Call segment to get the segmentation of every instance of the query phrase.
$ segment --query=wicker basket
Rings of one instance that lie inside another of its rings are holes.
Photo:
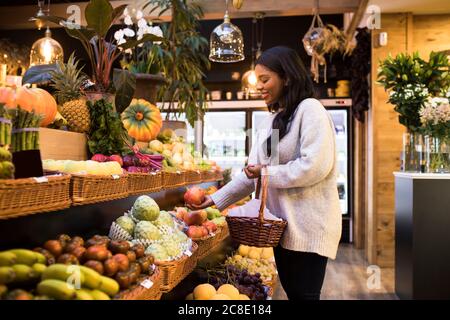
[[[258,178],[256,192],[257,196],[262,188],[261,204],[258,217],[233,217],[227,216],[226,219],[230,232],[231,238],[241,244],[259,247],[276,247],[287,225],[287,221],[283,221],[264,220],[264,211],[267,194],[268,174],[263,174],[262,178]]]
[[[196,239],[192,239],[198,246],[198,248],[197,259],[200,260],[207,256],[215,246],[219,243],[218,239],[219,239],[221,231],[219,227],[213,236],[209,235],[201,238]]]
[[[0,180],[0,219],[5,219],[13,217],[21,216],[39,212],[44,212],[64,209],[69,207],[71,203],[69,190],[70,184],[70,175],[62,174],[64,175],[47,176],[39,178],[10,179]]]
[[[188,184],[198,184],[202,182],[202,175],[200,171],[190,170],[189,170],[185,172],[185,183]]]
[[[127,175],[113,176],[85,175],[72,175],[71,184],[71,196],[73,205],[80,205],[93,203],[123,198],[128,196],[128,184]]]
[[[218,245],[220,243],[230,235],[228,226],[226,223],[218,227],[218,232],[218,236],[215,240],[215,243],[212,245],[214,246]]]
[[[161,170],[157,172],[147,173],[128,173],[128,190],[130,195],[134,195],[139,194],[156,192],[162,190],[162,175]]]
[[[179,259],[173,261],[163,262],[157,262],[155,263],[160,269],[162,273],[162,278],[161,291],[165,293],[170,291],[176,286],[188,275],[194,270],[197,264],[198,258],[198,245],[193,241],[191,251],[192,255],[190,256],[184,255]]]
[[[202,181],[205,182],[210,182],[215,181],[215,172],[210,170],[203,170],[205,171],[201,171]]]
[[[185,172],[183,171],[171,172],[163,171],[162,174],[162,185],[165,189],[178,187],[186,185],[185,184]]]
[[[160,300],[162,293],[161,289],[160,289],[162,281],[162,274],[158,267],[155,271],[148,279],[154,284],[148,289],[144,287],[145,286],[140,285],[135,288],[131,290],[127,290],[122,293],[119,293],[118,299],[123,300]]]

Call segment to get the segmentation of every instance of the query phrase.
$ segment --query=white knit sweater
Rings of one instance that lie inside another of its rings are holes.
[[[271,132],[272,121],[276,114],[272,114],[258,125],[258,139],[253,145],[249,157],[248,164],[266,164],[269,177],[267,199],[266,204],[271,213],[287,221],[288,225],[281,240],[282,247],[290,250],[306,252],[313,252],[323,256],[335,259],[341,234],[342,219],[337,188],[337,162],[334,125],[329,114],[319,101],[315,99],[305,99],[298,106],[289,127],[288,132],[276,147],[279,155],[279,162],[277,162],[276,152],[272,152],[273,156],[268,158],[262,145]],[[243,172],[211,196],[220,211],[255,191],[256,180],[249,180]]]

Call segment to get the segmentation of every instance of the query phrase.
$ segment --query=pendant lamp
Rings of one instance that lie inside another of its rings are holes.
[[[244,52],[244,42],[241,30],[236,26],[231,23],[228,13],[228,0],[226,0],[226,9],[223,23],[216,27],[211,34],[210,39],[210,50],[209,59],[214,62],[227,63],[239,62],[245,59]]]

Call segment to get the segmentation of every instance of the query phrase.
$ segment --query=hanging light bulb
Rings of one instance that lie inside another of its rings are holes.
[[[244,90],[248,96],[254,97],[258,97],[260,94],[257,88],[257,84],[258,80],[256,76],[255,69],[255,58],[258,59],[262,52],[261,48],[262,46],[262,36],[263,34],[262,23],[259,29],[258,27],[258,20],[262,19],[265,13],[256,13],[253,19],[252,30],[252,61],[250,69],[246,72],[244,74],[242,78],[242,85]],[[256,38],[256,44],[257,48],[255,51],[254,45],[254,41]]]
[[[55,40],[51,36],[51,32],[48,26],[45,33],[45,37],[38,40],[32,45],[30,56],[30,66],[46,64],[52,64],[58,61],[63,62],[63,50],[60,44]]]
[[[209,59],[214,62],[229,63],[241,61],[245,59],[244,52],[244,42],[241,30],[236,26],[231,23],[228,13],[228,0],[226,0],[226,9],[224,17],[224,22],[215,28],[211,34],[210,39],[210,50]]]
[[[43,26],[44,28],[45,23],[43,19],[42,18],[46,16],[49,11],[49,9],[45,10],[43,7],[45,3],[45,0],[38,0],[38,12],[37,12],[35,17],[32,17],[28,20],[30,21],[34,21],[35,24],[38,29],[39,30],[41,30]],[[49,0],[48,4],[50,7],[50,0]]]

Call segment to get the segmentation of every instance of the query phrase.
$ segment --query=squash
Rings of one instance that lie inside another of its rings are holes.
[[[125,109],[121,115],[122,122],[129,135],[138,141],[148,142],[156,138],[162,127],[162,118],[159,109],[154,105],[143,99],[133,99],[130,105]]]
[[[6,104],[4,105],[9,108],[14,108],[16,107],[15,100],[15,90],[9,87],[0,87],[0,103]]]
[[[40,126],[44,127],[52,123],[55,119],[57,112],[57,103],[50,93],[40,88],[36,88],[18,87],[15,91],[10,88],[0,88],[0,102],[5,104],[8,108],[15,108],[18,106],[27,111],[34,111],[39,114],[44,116]]]

